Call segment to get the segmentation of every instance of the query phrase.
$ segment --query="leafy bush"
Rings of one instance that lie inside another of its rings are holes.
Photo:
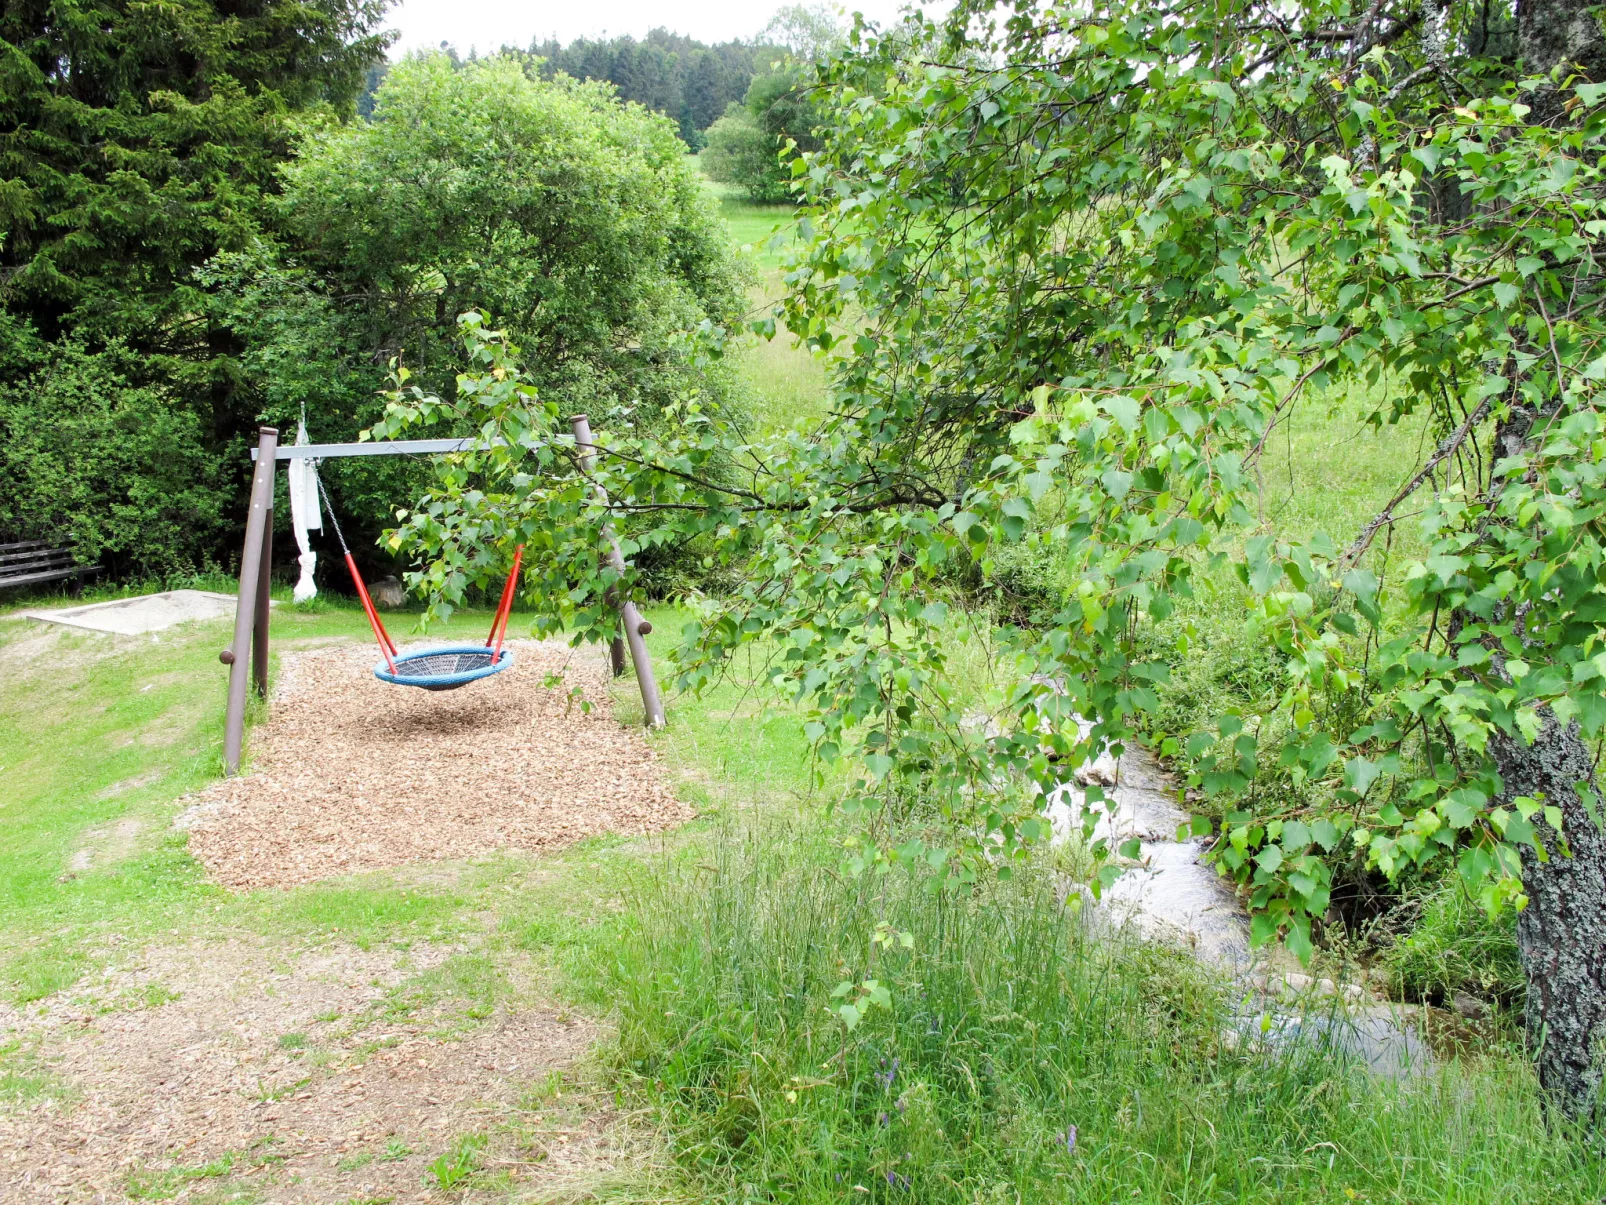
[[[707,129],[700,160],[705,173],[716,182],[733,184],[745,189],[751,198],[760,202],[780,202],[786,199],[785,179],[777,159],[776,140],[760,127],[745,105],[733,103],[721,117]]]
[[[704,171],[715,181],[740,186],[757,202],[783,202],[789,197],[792,177],[790,159],[796,156],[782,154],[790,143],[798,153],[818,150],[821,144],[815,131],[822,119],[798,73],[791,69],[755,77],[742,105],[731,105],[723,116],[708,129],[701,159]]]
[[[723,395],[723,381],[689,359],[681,343],[686,330],[735,323],[743,306],[741,274],[717,216],[669,120],[617,100],[607,85],[530,78],[512,58],[490,58],[458,67],[439,55],[396,64],[379,87],[372,121],[311,131],[285,175],[282,215],[295,257],[284,269],[304,283],[280,295],[305,298],[306,320],[253,336],[288,366],[317,330],[336,335],[343,363],[377,388],[387,359],[399,355],[422,383],[449,391],[453,383],[455,319],[472,308],[494,316],[524,350],[531,379],[568,411],[604,412],[622,406],[648,418],[686,393]]]
[[[191,573],[207,563],[230,524],[230,476],[244,460],[238,445],[220,454],[206,413],[150,379],[148,361],[116,343],[99,352],[70,340],[46,346],[8,322],[3,332],[8,368],[0,387],[0,532],[12,538],[71,539],[82,562],[104,561],[115,573],[158,578]]]
[[[1442,1003],[1462,992],[1520,1007],[1525,995],[1525,982],[1516,947],[1512,917],[1493,919],[1470,898],[1459,882],[1449,879],[1428,893],[1421,901],[1421,915],[1411,930],[1385,953],[1382,964],[1395,994],[1401,998]]]

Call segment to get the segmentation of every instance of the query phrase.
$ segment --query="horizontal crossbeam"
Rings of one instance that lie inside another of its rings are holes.
[[[478,442],[475,437],[445,439],[377,441],[329,444],[279,445],[274,458],[280,461],[310,458],[322,460],[347,457],[370,456],[434,454],[460,451],[475,446]],[[253,449],[251,455],[253,462],[258,458],[258,451]],[[501,446],[506,441],[496,440],[494,446]]]
[[[54,564],[67,564],[72,562],[72,553],[66,549],[56,549],[45,548],[31,551],[11,553],[0,553],[0,572],[5,572],[10,568],[26,565],[44,567]]]

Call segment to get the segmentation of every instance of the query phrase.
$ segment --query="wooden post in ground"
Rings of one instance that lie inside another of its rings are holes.
[[[643,699],[645,722],[650,727],[656,728],[665,726],[665,716],[644,638],[652,627],[640,614],[634,603],[627,598],[620,607],[621,621]],[[595,464],[594,444],[587,414],[574,415],[571,423],[582,466],[588,473]],[[603,530],[609,563],[621,577],[626,569],[621,548],[610,524],[605,524]],[[606,493],[598,487],[597,492],[606,504]]]
[[[229,776],[238,773],[243,747],[243,733],[250,661],[262,580],[266,532],[270,530],[278,432],[274,427],[259,428],[259,451],[252,482],[244,545],[242,553],[234,633],[231,645],[219,658],[231,667],[225,725],[224,770]],[[266,683],[266,602],[261,604],[265,624],[257,645],[264,660],[260,681]]]
[[[274,472],[270,469],[265,499],[265,509],[256,593],[252,648],[253,683],[259,697],[267,698],[269,671],[269,626],[271,615],[271,574],[274,516]]]

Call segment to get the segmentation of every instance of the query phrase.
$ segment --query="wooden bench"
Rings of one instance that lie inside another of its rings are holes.
[[[61,580],[73,579],[77,587],[84,577],[102,571],[100,566],[86,566],[75,563],[70,550],[53,546],[50,541],[34,540],[0,545],[0,588],[27,586]]]

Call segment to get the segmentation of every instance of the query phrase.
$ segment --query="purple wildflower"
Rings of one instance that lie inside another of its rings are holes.
[[[884,1089],[889,1089],[894,1080],[900,1065],[900,1059],[894,1058],[885,1071],[875,1073],[875,1077]],[[882,1066],[886,1066],[885,1059]]]
[[[1074,1124],[1069,1126],[1064,1136],[1066,1148],[1068,1154],[1073,1154],[1075,1150],[1077,1138],[1077,1128]]]

